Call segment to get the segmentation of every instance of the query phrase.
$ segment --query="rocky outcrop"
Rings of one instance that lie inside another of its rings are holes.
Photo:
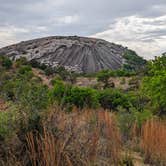
[[[0,55],[8,55],[11,59],[15,60],[21,56],[25,57],[29,60],[34,59],[41,63],[54,67],[59,66],[63,66],[69,70],[73,70],[77,72],[93,73],[99,71],[103,69],[111,69],[115,70],[121,68],[125,61],[123,55],[127,48],[99,39],[83,37],[72,36],[66,37],[55,36],[53,37],[49,37],[32,40],[26,41],[21,42],[17,44],[5,47],[0,49]]]

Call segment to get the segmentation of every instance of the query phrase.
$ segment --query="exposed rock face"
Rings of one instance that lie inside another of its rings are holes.
[[[77,72],[93,73],[103,69],[113,69],[113,70],[121,68],[125,60],[123,57],[123,55],[127,48],[99,39],[82,37],[73,36],[65,37],[60,37],[57,36],[53,37],[49,37],[32,40],[23,42],[0,49],[0,55],[8,55],[11,59],[15,60],[20,57],[23,56],[30,60],[34,59],[41,63],[54,67],[59,65],[64,67],[69,70],[73,70]]]

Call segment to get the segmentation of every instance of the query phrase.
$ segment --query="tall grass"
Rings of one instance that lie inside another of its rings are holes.
[[[32,132],[28,133],[26,138],[27,142],[27,147],[29,151],[29,157],[33,166],[38,166],[36,165],[45,166],[75,166],[80,165],[84,166],[89,165],[119,165],[121,158],[121,139],[119,131],[116,124],[116,120],[113,114],[105,111],[89,110],[85,110],[81,112],[77,111],[77,109],[74,110],[73,113],[67,114],[56,109],[50,111],[46,119],[43,120],[43,131],[40,135],[38,132]]]
[[[142,126],[141,139],[141,147],[144,153],[145,161],[152,164],[165,166],[166,164],[166,122],[158,119],[153,119],[148,121]]]

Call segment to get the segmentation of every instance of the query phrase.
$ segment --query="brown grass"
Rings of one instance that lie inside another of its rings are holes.
[[[43,130],[42,134],[31,132],[27,134],[27,142],[29,153],[30,159],[33,166],[38,166],[36,165],[45,166],[73,166],[78,165],[82,166],[91,165],[118,165],[121,159],[121,139],[114,115],[108,112],[104,111],[85,110],[79,113],[76,108],[73,113],[67,114],[61,111],[57,108],[49,111],[47,118],[43,120]]]
[[[154,163],[157,165],[162,165],[162,166],[166,165],[166,124],[164,121],[156,119],[153,119],[148,121],[142,126],[141,143],[141,148],[142,148],[145,155],[145,161],[149,163]]]

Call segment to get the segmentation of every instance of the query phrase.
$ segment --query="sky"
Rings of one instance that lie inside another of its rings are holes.
[[[0,0],[0,48],[18,42],[41,37],[61,35],[62,36],[70,36],[74,35],[92,37],[104,39],[111,42],[117,43],[134,50],[141,56],[147,59],[150,59],[163,53],[166,52],[166,0]]]

